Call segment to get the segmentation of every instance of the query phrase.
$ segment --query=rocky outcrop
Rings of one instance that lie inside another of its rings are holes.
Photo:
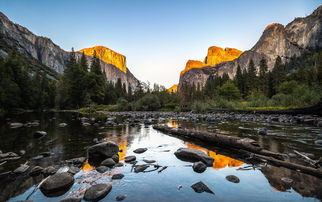
[[[205,64],[208,66],[212,66],[225,62],[233,60],[239,57],[239,56],[244,52],[234,48],[228,48],[222,49],[221,47],[213,46],[208,49],[208,53],[206,58],[205,59]]]
[[[4,46],[6,46],[14,49],[26,57],[35,59],[50,69],[59,74],[63,74],[70,53],[62,49],[48,38],[35,35],[26,28],[10,21],[4,14],[0,12],[0,51],[1,55],[5,55],[6,53]],[[105,73],[107,81],[115,83],[120,78],[122,83],[133,88],[135,88],[137,84],[137,80],[126,66],[126,57],[112,50],[102,46],[94,46],[96,47],[82,49],[81,52],[83,52],[87,55],[89,64],[90,65],[94,51],[94,49],[101,61],[101,65],[102,69]],[[77,56],[80,57],[82,53],[78,53]]]
[[[209,76],[213,74],[223,75],[226,72],[231,78],[236,74],[237,66],[240,65],[241,69],[247,68],[251,59],[253,60],[256,68],[259,69],[259,61],[263,58],[266,58],[269,71],[273,68],[276,57],[280,56],[283,62],[287,61],[293,56],[298,56],[308,50],[322,47],[322,6],[320,6],[309,16],[302,18],[297,18],[285,26],[277,23],[274,23],[267,26],[259,40],[254,46],[253,48],[243,53],[237,58],[233,60],[216,64],[215,61],[207,57],[205,61],[207,63],[214,61],[214,65],[212,65],[200,68],[192,68],[180,76],[179,87],[179,92],[183,84],[192,85],[197,83],[204,86]],[[235,55],[239,53],[236,51]],[[231,49],[230,52],[234,52]]]
[[[171,93],[176,93],[177,92],[178,84],[175,84],[173,85],[169,88],[166,90]]]

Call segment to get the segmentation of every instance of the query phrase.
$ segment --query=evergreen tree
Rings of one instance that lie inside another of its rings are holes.
[[[88,66],[86,57],[83,51],[80,61],[80,64],[82,69],[86,72],[88,72]]]
[[[273,83],[274,89],[274,93],[278,92],[277,91],[278,86],[285,80],[285,74],[284,69],[281,58],[282,57],[278,56],[275,61],[274,67],[272,71]]]

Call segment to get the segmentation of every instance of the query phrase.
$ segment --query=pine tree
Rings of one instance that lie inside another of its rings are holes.
[[[268,68],[266,59],[263,57],[260,61],[259,77],[258,86],[259,84],[259,89],[263,94],[267,94],[267,74]]]
[[[80,61],[80,64],[82,68],[85,72],[88,72],[88,66],[86,57],[83,51]]]
[[[255,66],[253,60],[251,59],[248,66],[247,79],[248,91],[247,95],[248,94],[250,93],[258,88],[257,75]]]
[[[285,74],[284,69],[281,58],[282,57],[278,56],[275,61],[274,67],[272,71],[273,84],[274,90],[273,92],[276,93],[277,91],[278,86],[285,80]]]

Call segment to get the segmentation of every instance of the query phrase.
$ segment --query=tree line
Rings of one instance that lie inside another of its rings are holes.
[[[236,68],[236,75],[231,79],[226,72],[221,76],[214,74],[209,76],[204,87],[201,87],[200,84],[183,84],[181,88],[181,104],[185,106],[193,106],[196,102],[204,104],[213,101],[212,105],[235,108],[229,105],[234,105],[241,108],[243,102],[247,102],[247,106],[253,107],[268,106],[293,107],[300,107],[314,104],[319,101],[322,95],[322,50],[314,50],[316,51],[307,52],[298,57],[294,56],[288,62],[283,63],[281,57],[276,58],[273,68],[269,72],[266,58],[262,58],[258,65],[258,71],[252,59],[249,62],[248,67],[243,69],[238,65]]]

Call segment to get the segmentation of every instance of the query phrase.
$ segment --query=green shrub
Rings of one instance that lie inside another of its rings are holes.
[[[154,111],[160,109],[161,105],[159,99],[156,95],[150,94],[148,94],[144,96],[137,101],[135,102],[134,106],[134,110],[139,111]]]
[[[227,100],[231,101],[232,100],[239,100],[241,97],[240,91],[239,90],[231,80],[228,80],[225,84],[218,88],[218,92],[220,96]]]

